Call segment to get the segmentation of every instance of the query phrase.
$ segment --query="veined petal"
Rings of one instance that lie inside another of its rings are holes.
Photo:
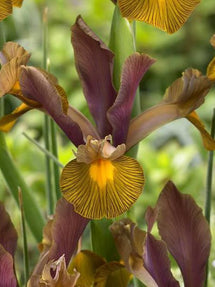
[[[3,248],[4,247],[0,245],[0,284],[1,286],[10,287],[17,287],[18,285],[18,284],[14,271],[14,264],[12,255]]]
[[[22,5],[23,0],[12,0],[13,7],[14,6],[19,7],[23,6]]]
[[[85,23],[80,16],[79,16],[71,29],[72,31],[72,43],[74,50],[75,62],[78,73],[82,84],[85,97],[89,106],[90,111],[95,121],[100,137],[102,138],[111,133],[112,129],[107,119],[106,114],[107,110],[111,107],[115,100],[116,94],[112,84],[113,53],[106,46],[90,29]]]
[[[0,21],[1,21],[6,18],[6,17],[12,13],[12,5],[11,0],[2,0],[0,3]]]
[[[159,232],[162,238],[166,243],[168,249],[174,257],[178,264],[182,272],[185,286],[190,286],[200,287],[204,285],[206,263],[210,252],[211,239],[210,230],[207,221],[203,215],[201,210],[190,195],[180,193],[172,182],[168,182],[162,191],[157,203],[158,213],[158,217],[157,219]]]
[[[40,256],[39,260],[33,271],[32,275],[28,283],[28,287],[37,287],[42,272],[45,265],[52,260],[58,260],[63,254],[65,258],[66,267],[69,263],[77,245],[78,241],[84,230],[89,221],[88,219],[82,217],[74,211],[74,207],[63,198],[61,198],[57,203],[55,214],[52,222],[49,221],[44,235],[45,235],[44,239],[41,246],[39,247],[43,247]]]
[[[130,20],[136,20],[143,21],[169,33],[173,33],[177,31],[187,20],[195,8],[200,2],[200,0],[118,0],[118,4],[121,11],[122,15]]]
[[[107,115],[110,122],[113,128],[113,133],[112,131],[114,146],[118,145],[122,143],[125,143],[127,135],[129,123],[130,122],[131,114],[132,109],[135,96],[140,81],[149,68],[154,62],[155,60],[151,58],[145,54],[134,53],[134,54],[128,57],[124,64],[122,69],[121,82],[120,89],[116,99],[112,107],[108,110]]]
[[[198,70],[192,69],[187,69],[183,74],[181,78],[177,79],[166,91],[163,101],[159,104],[147,110],[132,120],[129,126],[128,134],[126,144],[127,150],[144,138],[153,131],[158,128],[165,124],[177,119],[188,116],[191,112],[198,108],[204,101],[205,97],[209,91],[212,85],[212,81],[208,79],[208,77],[202,75]]]
[[[18,43],[12,42],[11,42],[10,41],[5,43],[0,53],[0,58],[2,65],[8,62],[14,58],[18,57],[19,59],[19,65],[26,65],[31,55],[20,45]]]
[[[215,150],[215,141],[211,136],[205,129],[205,128],[203,124],[195,111],[194,111],[186,117],[199,131],[201,134],[204,146],[207,150]]]
[[[22,92],[24,96],[33,100],[40,103],[42,107],[56,122],[65,133],[72,142],[77,146],[83,143],[83,136],[81,130],[77,124],[64,112],[64,108],[62,100],[60,95],[57,89],[50,79],[50,82],[45,75],[37,69],[33,67],[22,67],[22,72],[20,78],[20,84]]]
[[[3,116],[0,120],[0,131],[6,132],[10,131],[10,130],[14,125],[17,119],[22,115],[32,109],[33,108],[29,106],[23,103],[18,107],[10,114]]]
[[[95,219],[99,219],[103,217],[110,218],[116,217],[129,209],[130,207],[136,200],[142,192],[144,181],[142,169],[137,161],[127,156],[122,156],[112,161],[105,159],[99,159],[89,164],[78,162],[76,159],[69,162],[63,169],[60,182],[62,192],[67,201],[71,202],[74,206],[76,212],[85,217]]]
[[[143,264],[150,274],[154,279],[158,285],[160,287],[167,287],[165,286],[173,287],[180,287],[178,281],[176,281],[171,272],[170,266],[170,262],[169,260],[166,246],[164,242],[160,240],[155,239],[154,236],[149,233],[147,233],[147,234],[144,246],[143,263]]]

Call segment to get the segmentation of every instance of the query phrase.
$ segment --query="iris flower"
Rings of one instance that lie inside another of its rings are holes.
[[[172,255],[180,268],[183,278],[184,286],[191,287],[201,287],[204,285],[206,266],[210,252],[211,242],[211,236],[209,226],[207,221],[203,215],[201,210],[190,195],[180,193],[172,182],[167,182],[159,197],[155,208],[148,207],[145,218],[148,228],[147,232],[140,229],[130,219],[123,219],[112,224],[111,229],[118,251],[128,270],[148,287],[164,287],[169,286],[176,287],[180,287],[179,282],[176,280],[171,272],[167,249]],[[156,239],[151,232],[153,226],[156,221],[161,240]]]
[[[22,66],[19,81],[23,98],[39,104],[42,110],[49,114],[63,130],[68,137],[77,148],[76,158],[68,163],[63,169],[60,182],[62,194],[73,205],[76,212],[85,217],[98,219],[103,217],[110,218],[117,216],[128,210],[142,192],[144,181],[142,168],[136,160],[125,155],[129,149],[156,129],[165,124],[183,117],[188,117],[201,133],[205,147],[209,149],[215,149],[215,143],[207,132],[194,111],[204,102],[204,98],[212,86],[212,81],[195,69],[188,69],[167,89],[163,100],[158,104],[145,111],[131,120],[131,111],[136,91],[140,81],[147,70],[155,61],[147,55],[136,53],[128,57],[122,68],[121,83],[118,94],[112,84],[113,54],[100,39],[96,36],[79,16],[72,28],[72,42],[74,50],[75,62],[78,73],[89,108],[95,122],[95,126],[82,114],[66,102],[66,95],[63,89],[52,82],[50,77],[34,67]]]
[[[0,3],[0,21],[1,21],[11,14],[12,14],[13,6],[17,7],[21,7],[23,0],[1,0]]]
[[[201,0],[149,0],[116,0],[112,2],[117,3],[119,7],[123,17],[125,17],[129,20],[134,20],[143,21],[152,25],[170,34],[176,32],[187,20],[193,11],[200,2]]]

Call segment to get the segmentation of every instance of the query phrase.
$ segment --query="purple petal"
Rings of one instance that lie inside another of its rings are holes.
[[[0,287],[16,287],[18,286],[16,278],[14,271],[13,260],[13,258],[10,253],[8,253],[0,244]]]
[[[20,79],[20,84],[23,95],[28,98],[32,99],[40,103],[44,109],[56,122],[65,133],[72,142],[77,146],[84,143],[82,133],[80,128],[68,115],[64,113],[61,98],[54,85],[51,81],[49,81],[45,75],[37,69],[33,67],[23,67]]]
[[[145,247],[145,251],[143,256],[144,260],[144,264],[145,268],[149,271],[150,275],[154,278],[159,287],[180,287],[178,282],[175,279],[172,274],[170,270],[170,264],[165,243],[160,240],[156,240],[150,233],[147,233],[147,234],[144,247]]]
[[[128,131],[129,122],[130,122],[132,108],[137,88],[142,78],[149,68],[155,61],[155,60],[144,54],[135,53],[128,57],[123,66],[122,70],[120,90],[115,102],[108,112],[108,118],[113,128],[113,137],[114,145],[118,145],[126,142],[127,135]]]
[[[181,269],[184,281],[186,287],[199,287],[203,286],[205,275],[205,267],[210,251],[211,237],[208,224],[202,213],[202,210],[198,207],[193,199],[190,195],[181,194],[177,189],[172,182],[168,182],[162,191],[157,203],[158,213],[158,224],[159,232],[162,238],[166,242],[167,247],[174,257],[179,265],[180,269]]]
[[[157,207],[153,208],[149,206],[148,206],[145,213],[145,220],[147,224],[147,231],[150,232],[151,232],[152,229],[155,222],[157,218],[157,210],[156,208]]]
[[[111,51],[106,46],[89,28],[80,16],[79,16],[71,29],[72,31],[72,44],[74,49],[75,63],[83,88],[84,94],[89,106],[90,111],[95,121],[100,137],[103,138],[112,132],[112,128],[107,119],[106,114],[107,110],[111,107],[117,96],[112,84],[112,77],[113,55]]]
[[[50,261],[59,259],[64,254],[66,263],[67,266],[77,246],[78,241],[84,230],[89,221],[89,220],[81,216],[74,212],[73,206],[64,199],[62,197],[57,203],[55,215],[52,223],[48,222],[47,233],[46,238],[47,236],[48,241],[52,240],[51,244],[50,242],[44,248],[44,252],[42,252],[38,263],[33,272],[32,277],[29,282],[34,282],[35,278],[39,277],[42,273],[43,267]],[[51,235],[48,230],[51,228]]]
[[[4,248],[4,249],[12,255],[13,258],[16,249],[18,236],[17,237],[17,233],[11,220],[2,203],[0,203],[0,219],[1,217],[0,224],[0,243]]]

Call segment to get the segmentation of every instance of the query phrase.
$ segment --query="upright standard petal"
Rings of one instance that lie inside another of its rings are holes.
[[[179,265],[180,269],[181,269],[184,281],[186,287],[202,287],[204,283],[206,263],[210,252],[211,237],[208,224],[202,213],[202,210],[198,207],[193,199],[190,195],[181,194],[172,182],[168,182],[162,191],[157,203],[158,215],[157,219],[159,232],[162,238],[166,243],[169,250]]]
[[[149,68],[155,61],[155,60],[145,54],[134,53],[134,54],[128,57],[124,64],[122,69],[121,82],[120,89],[116,99],[112,107],[108,110],[107,115],[110,122],[113,128],[112,134],[113,136],[113,142],[115,146],[126,142],[126,139],[134,100],[137,88],[142,78]]]
[[[78,147],[77,155],[77,159],[70,161],[63,169],[60,181],[61,190],[66,200],[73,204],[76,212],[85,217],[93,219],[99,219],[103,217],[110,218],[116,217],[128,210],[131,205],[137,200],[142,191],[144,183],[143,170],[137,161],[132,158],[122,155],[125,151],[125,146],[121,145],[116,148],[112,146],[106,139],[100,141],[93,139],[88,139],[86,146],[82,145]]]
[[[122,15],[130,20],[136,20],[143,21],[152,25],[171,34],[177,31],[187,20],[195,8],[200,2],[202,0],[164,0],[166,1],[160,0],[118,0],[118,4],[121,11]]]
[[[112,129],[107,119],[106,112],[111,107],[114,102],[116,97],[116,93],[113,87],[112,82],[113,54],[106,46],[90,29],[85,23],[80,16],[79,16],[71,29],[72,31],[72,43],[74,50],[75,62],[78,73],[82,84],[85,97],[89,106],[90,111],[94,119],[101,138],[104,138],[106,135],[111,134]]]
[[[126,144],[127,150],[144,138],[153,131],[161,126],[179,118],[186,117],[201,105],[204,101],[205,97],[209,91],[212,85],[212,81],[209,80],[208,77],[202,75],[198,70],[192,69],[187,69],[182,75],[182,77],[176,80],[166,91],[163,101],[159,104],[147,110],[132,120],[129,126],[128,134]]]
[[[23,67],[22,72],[20,78],[20,84],[22,92],[24,96],[33,100],[40,103],[42,107],[56,122],[65,133],[72,142],[77,146],[84,143],[82,133],[80,128],[77,123],[74,122],[67,114],[64,108],[63,104],[64,102],[61,97],[56,86],[55,86],[50,79],[50,82],[47,78],[42,72],[37,69],[33,67]]]
[[[28,287],[37,287],[43,271],[45,264],[53,260],[55,261],[59,259],[64,254],[66,266],[68,266],[70,260],[77,246],[78,241],[84,230],[89,221],[88,219],[82,217],[74,212],[73,206],[64,199],[62,197],[58,202],[56,208],[55,214],[52,222],[48,222],[48,227],[46,230],[45,237],[40,247],[43,247],[39,260],[36,266],[28,283]]]

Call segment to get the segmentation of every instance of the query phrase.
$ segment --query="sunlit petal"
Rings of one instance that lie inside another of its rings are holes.
[[[33,100],[40,103],[46,112],[52,117],[65,133],[72,142],[77,146],[83,143],[83,136],[80,128],[68,115],[64,113],[64,108],[61,96],[58,91],[58,90],[51,80],[49,81],[45,75],[37,69],[33,67],[22,67],[22,72],[20,78],[20,84],[22,92],[24,96]]]
[[[130,20],[138,20],[143,21],[161,29],[169,33],[173,33],[177,31],[187,20],[195,8],[200,2],[200,0],[118,0],[118,2],[122,15]]]
[[[61,189],[65,198],[74,205],[75,211],[84,217],[98,219],[103,217],[110,218],[118,216],[127,210],[134,203],[141,193],[144,183],[143,172],[138,162],[130,157],[122,156],[114,161],[103,159],[99,159],[89,164],[78,162],[76,159],[69,162],[63,170],[61,177]]]
[[[208,77],[211,81],[215,81],[215,56],[210,62],[207,68],[207,75]]]
[[[21,7],[22,5],[23,0],[12,0],[13,7],[14,6]]]
[[[157,218],[159,232],[162,238],[166,243],[169,250],[172,254],[179,265],[183,276],[185,286],[192,286],[199,287],[204,285],[206,263],[209,255],[211,240],[210,230],[207,222],[202,213],[202,210],[198,207],[193,199],[190,195],[186,195],[179,192],[172,182],[168,182],[162,191],[157,203],[158,213],[158,220]]]
[[[0,56],[1,64],[4,64],[8,62],[13,59],[13,58],[18,57],[19,61],[19,65],[26,65],[31,55],[20,45],[18,43],[12,42],[9,41],[4,44],[2,49],[0,53]]]
[[[204,126],[197,114],[196,112],[193,112],[186,117],[197,129],[198,129],[201,134],[204,146],[207,150],[215,150],[215,141],[207,131],[206,131]]]
[[[104,264],[105,264],[105,260],[101,257],[90,251],[86,250],[83,250],[77,254],[73,259],[68,268],[68,271],[71,275],[74,271],[72,270],[77,270],[80,274],[80,275],[77,281],[77,286],[93,286],[94,281],[97,268],[98,268]]]
[[[10,114],[3,116],[0,120],[0,131],[6,132],[10,131],[10,130],[14,125],[17,119],[22,115],[32,109],[32,108],[27,105],[23,103],[18,107]]]
[[[0,21],[4,19],[9,15],[12,13],[12,5],[11,0],[1,0],[0,5]]]
[[[154,62],[155,60],[147,56],[149,55],[136,53],[127,58],[124,64],[122,69],[121,82],[120,89],[118,94],[116,100],[113,105],[108,111],[107,115],[110,122],[113,128],[113,133],[112,131],[113,138],[113,142],[115,146],[120,144],[125,143],[127,135],[129,123],[131,117],[131,113],[136,92],[140,81],[149,68]]]
[[[103,138],[107,135],[110,134],[112,129],[107,119],[106,114],[107,110],[111,107],[116,97],[116,93],[113,87],[112,82],[113,54],[108,48],[90,29],[85,23],[79,15],[76,22],[72,27],[72,42],[74,50],[75,62],[76,66],[83,88],[84,94],[88,103],[91,113],[95,121],[100,137]]]

